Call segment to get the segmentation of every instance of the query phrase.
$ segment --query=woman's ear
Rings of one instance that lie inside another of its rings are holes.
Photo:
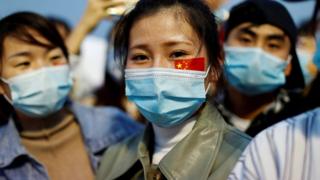
[[[285,76],[289,76],[291,74],[292,68],[292,61],[290,61],[290,62],[287,66],[284,71]]]
[[[5,94],[4,87],[2,86],[4,86],[2,81],[0,79],[0,95],[4,95]]]

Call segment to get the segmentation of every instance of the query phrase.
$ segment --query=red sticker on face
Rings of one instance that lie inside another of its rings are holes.
[[[175,69],[184,70],[188,70],[201,71],[205,71],[205,59],[202,57],[199,58],[185,59],[176,60],[174,61]]]

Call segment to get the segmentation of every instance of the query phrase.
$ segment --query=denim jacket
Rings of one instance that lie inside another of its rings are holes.
[[[78,122],[81,129],[85,145],[90,158],[93,171],[95,172],[97,168],[104,150],[112,144],[116,143],[142,130],[143,126],[133,121],[125,114],[116,108],[108,107],[86,107],[72,102],[70,108]],[[42,164],[35,159],[32,155],[28,153],[25,147],[21,143],[19,134],[12,119],[11,119],[5,124],[0,126],[0,180],[8,179],[13,180],[44,180],[49,179],[47,171]]]

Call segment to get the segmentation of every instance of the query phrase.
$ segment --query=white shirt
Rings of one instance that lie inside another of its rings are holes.
[[[314,110],[286,120],[279,123],[259,133],[248,146],[240,158],[228,179],[231,180],[237,179],[246,180],[253,180],[257,179],[262,180],[313,180],[320,179],[320,108]]]
[[[152,157],[152,164],[158,165],[162,158],[179,142],[191,132],[196,122],[196,118],[192,118],[188,120],[177,126],[170,128],[163,128],[152,124],[154,132],[155,138],[154,153]]]
[[[247,119],[241,118],[235,115],[234,115],[232,116],[231,117],[229,121],[232,123],[230,124],[232,124],[241,131],[244,132],[248,129],[252,122],[252,120],[251,119]]]

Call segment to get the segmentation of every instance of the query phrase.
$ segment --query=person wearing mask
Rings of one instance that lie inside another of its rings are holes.
[[[234,126],[252,136],[254,136],[263,129],[278,121],[290,116],[290,113],[281,113],[285,106],[290,100],[291,94],[299,93],[304,86],[304,81],[297,57],[295,47],[297,35],[297,30],[291,17],[285,7],[276,1],[266,0],[247,0],[237,5],[231,9],[230,16],[225,26],[225,66],[224,73],[226,81],[226,86],[223,92],[220,92],[215,100],[220,111],[228,122]]]
[[[0,151],[0,179],[24,179],[43,180],[47,179],[58,180],[70,179],[85,180],[94,179],[96,170],[101,158],[102,152],[111,145],[136,133],[142,129],[141,125],[137,124],[121,111],[110,107],[90,108],[68,101],[68,95],[73,83],[68,62],[68,52],[63,40],[56,29],[48,20],[41,16],[30,12],[19,12],[0,19]]]
[[[223,68],[223,61],[221,57],[221,50],[218,37],[216,20],[208,7],[198,0],[163,0],[159,1],[149,0],[140,0],[132,11],[122,17],[115,28],[114,46],[116,59],[123,63],[125,74],[126,96],[137,105],[138,109],[149,122],[145,131],[116,145],[109,148],[105,153],[97,174],[97,179],[163,179],[226,179],[242,151],[246,146],[250,139],[247,135],[226,124],[224,120],[213,104],[207,101],[208,92],[210,88],[215,89]]]

